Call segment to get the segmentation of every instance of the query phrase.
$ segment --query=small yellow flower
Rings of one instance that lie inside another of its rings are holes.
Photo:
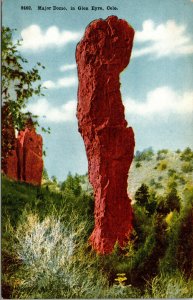
[[[117,278],[115,278],[115,281],[118,282],[119,285],[124,286],[125,282],[127,279],[127,278],[125,275],[127,274],[123,273],[118,273],[117,276]]]

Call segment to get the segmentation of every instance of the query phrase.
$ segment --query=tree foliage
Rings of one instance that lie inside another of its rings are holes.
[[[135,160],[136,162],[143,161],[150,161],[152,158],[154,154],[154,152],[152,148],[153,147],[148,147],[150,148],[145,149],[142,151],[137,150],[135,156]]]
[[[184,148],[186,149],[181,153],[180,158],[183,162],[184,161],[188,162],[192,160],[193,158],[193,153],[190,147],[186,147],[188,148]]]
[[[10,138],[11,133],[7,134],[7,130],[12,129],[21,130],[25,127],[26,122],[29,118],[33,118],[33,122],[34,126],[38,124],[37,120],[37,116],[32,115],[30,112],[24,112],[26,105],[30,99],[34,96],[43,96],[42,92],[42,88],[40,82],[41,78],[39,73],[41,68],[46,68],[38,62],[31,70],[26,70],[26,64],[29,62],[19,54],[18,47],[21,41],[13,42],[13,34],[14,30],[12,30],[8,27],[2,27],[2,113],[2,140],[3,158],[14,148],[14,141]]]
[[[67,192],[71,191],[75,196],[79,196],[81,192],[80,177],[76,174],[74,177],[69,173],[66,180],[63,183],[62,181],[61,187],[61,191],[63,191],[67,193]]]
[[[135,199],[138,205],[143,206],[144,206],[148,203],[149,195],[149,189],[147,185],[146,184],[142,184],[136,192],[135,195]]]

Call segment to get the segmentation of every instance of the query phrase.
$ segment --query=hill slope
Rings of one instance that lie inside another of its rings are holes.
[[[129,172],[128,185],[128,192],[133,200],[135,193],[142,183],[146,184],[150,187],[156,190],[158,194],[163,194],[167,188],[172,187],[176,187],[178,191],[180,196],[183,197],[183,192],[187,185],[193,182],[193,152],[188,148],[183,151],[174,152],[167,150],[161,150],[156,153],[151,152],[149,149],[145,150],[137,155],[134,160],[132,164]]]

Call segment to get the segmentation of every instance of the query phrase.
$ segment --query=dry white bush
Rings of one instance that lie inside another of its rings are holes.
[[[31,291],[31,296],[41,296],[43,292],[44,296],[65,297],[80,297],[89,294],[93,290],[98,289],[97,285],[97,276],[100,277],[92,266],[92,262],[88,260],[83,259],[82,240],[86,225],[83,223],[79,225],[78,229],[73,229],[73,221],[66,229],[61,222],[53,217],[48,217],[41,221],[39,219],[37,215],[30,214],[25,222],[19,225],[16,232],[17,244],[16,251],[18,256],[23,262],[21,293],[21,296],[27,297],[25,291]],[[101,275],[100,284],[105,281]],[[48,294],[45,293],[46,289]]]

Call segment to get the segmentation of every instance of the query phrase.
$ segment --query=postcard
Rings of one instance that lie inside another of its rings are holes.
[[[191,0],[48,0],[2,0],[2,105],[1,109],[2,123],[1,165],[2,173],[2,299],[43,299],[166,298],[193,298],[193,95],[193,34],[192,30],[193,4]]]

